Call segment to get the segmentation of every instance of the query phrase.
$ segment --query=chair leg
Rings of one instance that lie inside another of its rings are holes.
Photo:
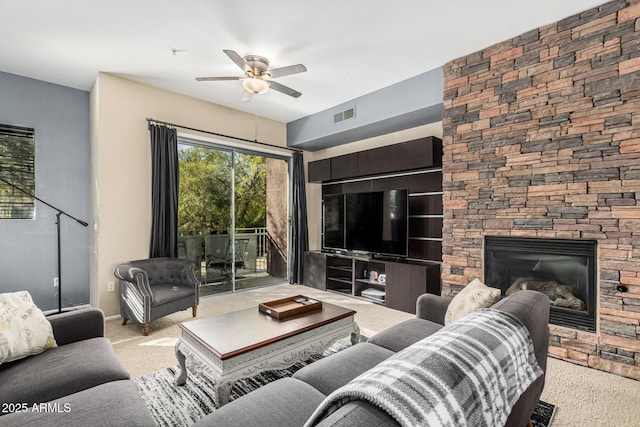
[[[149,332],[149,323],[143,323],[142,326],[143,334],[144,336],[148,336]]]
[[[128,321],[128,320],[127,318],[123,318],[122,325],[126,325]]]
[[[194,317],[194,319],[197,315],[197,305],[193,305],[195,306],[192,306],[192,317]]]

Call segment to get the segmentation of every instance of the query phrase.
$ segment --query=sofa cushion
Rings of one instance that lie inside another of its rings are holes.
[[[229,403],[198,421],[194,426],[236,427],[243,426],[261,426],[298,427],[302,426],[324,399],[324,395],[311,386],[302,381],[291,378],[284,378],[268,384],[243,396],[239,399]]]
[[[51,325],[42,312],[34,303],[28,290],[16,292],[0,294],[0,364],[24,358],[28,356],[35,355],[57,346]]]
[[[365,343],[360,343],[306,366],[295,373],[293,377],[309,384],[325,395],[327,395],[346,384],[354,378],[358,376],[394,354],[394,352],[373,344]]]
[[[159,306],[167,303],[172,302],[185,297],[194,297],[194,289],[183,286],[178,286],[171,284],[164,284],[162,285],[153,285],[153,306]]]
[[[75,426],[109,427],[114,426],[154,426],[155,422],[140,395],[137,387],[132,381],[122,380],[107,383],[63,397],[48,403],[35,406],[29,405],[27,411],[9,414],[0,418],[0,422],[4,427]]]
[[[394,352],[397,352],[431,335],[441,329],[443,325],[423,319],[413,318],[415,319],[409,319],[393,326],[371,337],[368,342],[385,348]]]
[[[500,290],[495,288],[491,288],[487,286],[478,279],[474,279],[461,291],[452,299],[447,309],[444,320],[444,324],[447,325],[457,320],[467,314],[479,308],[489,308],[500,299]]]
[[[6,364],[0,367],[0,402],[25,403],[29,405],[35,403],[46,402],[114,380],[128,379],[129,375],[117,358],[114,352],[110,341],[105,338],[92,338],[58,347],[37,355]]]

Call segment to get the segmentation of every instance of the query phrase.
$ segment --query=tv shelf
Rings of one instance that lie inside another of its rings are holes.
[[[320,289],[344,294],[378,303],[394,309],[415,313],[416,300],[421,294],[428,293],[440,295],[441,279],[440,266],[442,259],[443,206],[442,141],[433,136],[309,162],[308,167],[308,181],[322,184],[322,214],[321,247],[327,250],[356,247],[346,244],[345,230],[338,227],[325,227],[327,216],[342,216],[346,203],[344,194],[383,192],[390,190],[406,190],[408,198],[407,221],[407,262],[392,258],[386,259],[317,251],[306,252],[304,256],[304,273],[303,284]],[[382,282],[369,276],[371,270],[383,275],[386,280]],[[336,233],[343,233],[343,245],[336,244]],[[399,252],[366,248],[374,252]]]
[[[386,281],[380,281],[381,275],[386,278],[386,263],[370,260],[355,259],[355,269],[354,296],[362,297],[377,303],[386,304]]]
[[[341,217],[358,211],[347,207],[349,201],[345,195],[374,194],[394,190],[407,191],[408,204],[406,215],[407,244],[406,249],[408,259],[442,262],[443,203],[442,168],[442,141],[434,136],[416,140],[330,158],[309,163],[309,182],[322,182],[322,214],[321,247],[325,249],[359,249],[379,253],[397,253],[397,249],[386,247],[356,247],[346,238],[350,234],[352,240],[368,241],[365,239],[355,239],[361,237],[360,230],[348,230],[346,225],[348,221],[342,218],[343,228],[339,227]],[[367,225],[362,221],[352,222],[352,224]],[[392,240],[393,245],[401,244],[401,241]],[[376,232],[381,227],[369,227]]]
[[[353,290],[353,264],[350,260],[338,257],[334,257],[326,261],[326,289],[342,293],[352,294]]]
[[[395,309],[411,313],[415,313],[416,298],[425,293],[440,294],[440,267],[439,263],[413,262],[398,262],[362,256],[352,256],[314,251],[305,252],[304,263],[304,284],[319,289],[363,299]],[[380,281],[380,275],[384,275],[384,281]]]

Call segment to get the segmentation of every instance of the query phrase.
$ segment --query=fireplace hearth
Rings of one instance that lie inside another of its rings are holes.
[[[592,332],[596,329],[595,301],[596,297],[596,242],[591,240],[578,240],[485,236],[485,282],[488,286],[499,288],[504,296],[525,289],[543,292],[549,297],[551,305],[550,323],[561,326]]]

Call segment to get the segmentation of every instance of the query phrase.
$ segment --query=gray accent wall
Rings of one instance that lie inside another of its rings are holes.
[[[35,157],[36,196],[90,224],[90,150],[89,127],[89,92],[53,84],[11,74],[0,72],[0,123],[35,128]],[[56,212],[42,203],[36,202],[36,220],[0,220],[0,292],[29,291],[40,308],[44,310],[57,309],[58,305],[56,290],[53,285],[57,269]],[[62,308],[89,303],[89,262],[90,256],[89,229],[63,215],[61,221],[62,273]]]
[[[420,126],[441,121],[443,108],[443,76],[441,67],[368,94],[315,114],[287,123],[287,143],[288,147],[314,151]],[[356,111],[354,117],[336,122],[334,116],[352,108]]]

